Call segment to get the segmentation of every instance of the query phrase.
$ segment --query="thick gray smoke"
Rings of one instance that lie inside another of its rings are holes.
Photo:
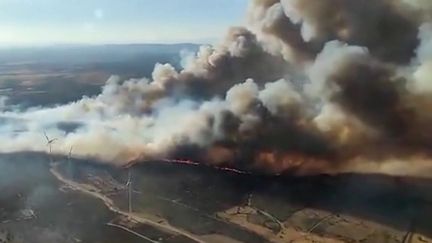
[[[52,108],[37,107],[22,111],[11,111],[0,98],[0,152],[25,151],[48,151],[43,132],[58,139],[52,148],[54,153],[67,154],[72,146],[75,156],[96,158],[102,161],[119,165],[151,159],[191,159],[206,163],[236,167],[271,173],[289,172],[298,174],[333,173],[352,171],[424,176],[432,176],[432,158],[429,151],[432,143],[432,5],[426,0],[369,0],[252,0],[248,12],[249,26],[231,28],[218,46],[202,46],[197,54],[184,60],[184,68],[178,71],[169,64],[156,64],[151,80],[144,78],[123,81],[114,76],[108,80],[100,95]],[[65,133],[63,126],[75,128]]]

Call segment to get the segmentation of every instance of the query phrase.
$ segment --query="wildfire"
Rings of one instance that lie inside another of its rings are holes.
[[[213,166],[207,165],[194,161],[190,160],[174,159],[163,159],[160,161],[167,163],[178,164],[196,166],[205,166],[210,167],[214,169],[222,171],[231,172],[238,174],[253,174],[249,172],[229,167],[217,166]]]
[[[258,153],[255,159],[256,163],[260,168],[264,168],[268,170],[273,174],[279,174],[288,171],[296,171],[301,174],[306,174],[311,173],[315,171],[324,171],[328,166],[328,161],[322,159],[307,155],[299,153],[281,153],[269,151],[263,151]],[[301,171],[297,170],[301,169]]]

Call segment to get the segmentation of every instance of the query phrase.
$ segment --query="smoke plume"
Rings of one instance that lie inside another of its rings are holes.
[[[379,0],[369,1],[346,0],[252,0],[247,12],[248,26],[231,28],[219,45],[204,46],[192,57],[185,58],[183,70],[177,70],[169,64],[156,64],[151,78],[120,80],[116,75],[109,79],[99,95],[82,99],[72,103],[49,108],[37,107],[21,111],[6,107],[2,98],[0,102],[0,152],[35,151],[48,151],[43,131],[51,138],[58,138],[52,147],[54,153],[66,155],[72,146],[75,156],[86,157],[120,165],[155,159],[186,159],[219,166],[226,166],[272,174],[291,173],[300,175],[307,174],[350,172],[361,172],[424,176],[432,176],[432,43],[432,6],[428,0]]]

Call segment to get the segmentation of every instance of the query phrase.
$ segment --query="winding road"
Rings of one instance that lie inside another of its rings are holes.
[[[202,243],[206,242],[202,240],[198,236],[191,233],[175,227],[165,223],[164,224],[156,222],[146,218],[144,218],[133,213],[129,213],[120,209],[120,208],[116,206],[112,199],[109,198],[101,193],[97,192],[86,186],[68,179],[63,176],[57,169],[58,163],[51,163],[50,172],[60,181],[66,185],[69,189],[85,193],[100,200],[102,200],[109,210],[115,213],[126,217],[137,222],[152,226],[158,229],[168,232],[186,237],[195,242]]]

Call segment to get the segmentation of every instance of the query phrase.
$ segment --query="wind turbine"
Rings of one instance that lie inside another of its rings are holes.
[[[49,153],[51,156],[52,150],[52,144],[58,139],[56,138],[50,139],[47,135],[45,131],[44,130],[44,135],[47,141],[47,144],[45,145],[49,146]]]
[[[250,207],[252,207],[252,198],[253,194],[251,193],[249,194],[248,195],[247,202],[247,206]]]
[[[132,178],[131,167],[129,167],[128,170],[128,179],[126,185],[128,188],[128,209],[129,213],[132,213]]]
[[[71,146],[69,152],[67,159],[68,159],[68,167],[69,177],[73,178],[72,177],[72,163],[71,165],[72,154],[73,146]]]
[[[70,161],[72,157],[72,154],[73,146],[71,146],[68,154],[68,160]]]

